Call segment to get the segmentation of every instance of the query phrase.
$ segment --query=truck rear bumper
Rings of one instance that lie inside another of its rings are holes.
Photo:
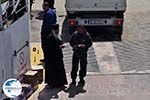
[[[84,12],[80,11],[82,12],[69,12],[67,13],[68,21],[70,26],[78,25],[91,26],[108,26],[123,25],[123,21],[124,19],[123,14],[124,12],[123,11],[117,12],[111,11],[103,12],[105,11],[101,12],[100,11],[98,12]]]
[[[68,19],[68,25],[71,26],[76,26],[80,25],[89,26],[122,26],[123,24],[123,20],[124,22],[123,18],[117,18],[113,17],[111,18],[95,18],[83,19],[79,18],[73,19]]]

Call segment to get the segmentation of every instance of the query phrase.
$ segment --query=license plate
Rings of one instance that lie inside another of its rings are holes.
[[[78,21],[78,24],[89,26],[96,26],[94,25],[98,26],[102,26],[113,25],[114,19],[112,18],[108,19],[80,19],[76,20]]]
[[[100,19],[98,20],[85,20],[85,24],[95,24],[93,25],[97,24],[96,25],[100,24],[100,25],[108,23],[107,22],[107,20]]]

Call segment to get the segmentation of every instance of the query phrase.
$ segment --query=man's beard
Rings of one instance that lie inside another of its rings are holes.
[[[62,36],[58,33],[57,35],[54,30],[53,32],[53,36],[58,39],[61,40],[62,40],[61,37]]]

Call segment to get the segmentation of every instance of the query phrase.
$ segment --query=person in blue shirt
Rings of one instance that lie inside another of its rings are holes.
[[[50,8],[49,9],[49,4],[48,2],[44,2],[43,5],[44,12],[43,17],[43,21],[41,29],[41,44],[44,56],[45,68],[45,82],[48,83],[48,77],[47,79],[48,75],[48,71],[47,69],[49,65],[48,64],[49,59],[48,59],[49,57],[49,53],[48,55],[49,51],[49,44],[48,39],[51,34],[52,36],[52,30],[54,23],[55,25],[57,21],[56,18],[56,12],[54,12],[54,10]]]
[[[46,45],[46,41],[49,35],[52,34],[52,28],[55,23],[56,25],[57,20],[56,19],[56,13],[53,11],[54,10],[49,8],[49,3],[48,2],[44,2],[43,6],[44,12],[43,17],[43,21],[41,31],[41,35],[42,49],[43,47],[43,50]]]
[[[53,9],[54,7],[55,0],[44,0],[44,2],[48,2],[49,4],[49,8]]]
[[[55,25],[57,21],[56,20],[56,13],[53,9],[49,8],[49,3],[48,2],[44,2],[43,7],[44,11],[43,18],[42,31],[41,32],[42,40],[44,37],[44,41],[45,39],[47,36],[47,35],[51,34],[52,30],[52,27],[54,23]]]

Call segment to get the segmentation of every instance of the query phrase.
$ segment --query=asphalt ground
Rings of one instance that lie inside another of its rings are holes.
[[[127,0],[127,11],[125,12],[125,16],[124,29],[122,38],[123,38],[122,42],[118,42],[112,41],[118,38],[117,37],[112,28],[100,28],[96,30],[90,30],[94,32],[89,34],[93,35],[92,36],[94,41],[95,41],[93,47],[90,48],[88,55],[88,71],[91,72],[97,72],[106,73],[108,72],[123,73],[127,72],[132,73],[140,73],[149,72],[150,68],[149,67],[150,56],[149,55],[150,48],[149,43],[149,37],[150,20],[148,20],[150,16],[148,12],[150,12],[150,8],[148,6],[149,0],[145,0],[145,3],[141,0],[135,1],[131,0]],[[36,0],[35,1],[33,5],[33,9],[32,14],[33,14],[33,18],[31,21],[31,42],[34,43],[40,43],[40,32],[42,21],[42,1]],[[57,13],[57,20],[60,25],[60,34],[62,34],[63,41],[65,42],[69,41],[69,40],[71,36],[68,32],[68,29],[66,19],[66,14],[64,4],[65,6],[65,1],[63,0],[57,0],[55,5]],[[68,43],[65,43],[66,47],[63,51],[64,55],[64,61],[67,73],[68,72],[69,73],[71,69],[72,53],[71,47],[70,47]],[[107,66],[111,66],[110,68]],[[114,67],[117,66],[119,67]],[[113,71],[108,71],[111,70]]]
[[[88,68],[88,74],[86,78],[86,83],[84,87],[77,86],[73,87],[66,85],[66,88],[54,88],[50,89],[44,84],[39,85],[39,89],[28,99],[31,100],[149,100],[150,96],[150,87],[148,83],[150,82],[150,33],[149,35],[150,29],[150,9],[149,5],[150,1],[148,0],[127,0],[127,6],[128,4],[127,10],[125,14],[125,18],[124,29],[122,39],[123,37],[123,42],[116,42],[111,40],[115,38],[115,36],[111,29],[101,30],[97,30],[101,33],[94,33],[94,39],[98,42],[94,42],[94,46],[90,48],[88,55],[88,59],[89,63]],[[36,0],[33,6],[33,18],[31,21],[31,43],[40,43],[40,29],[42,21],[39,17],[41,17],[41,0]],[[58,22],[62,31],[63,39],[64,41],[68,41],[70,39],[70,35],[66,32],[68,31],[66,23],[65,18],[64,0],[57,0],[56,3],[57,10]],[[69,73],[71,69],[72,50],[68,43],[66,43],[66,48],[63,50],[65,67],[67,72],[67,78],[70,84],[71,81]],[[109,37],[108,33],[113,35]],[[105,39],[110,41],[105,42],[104,43]]]

